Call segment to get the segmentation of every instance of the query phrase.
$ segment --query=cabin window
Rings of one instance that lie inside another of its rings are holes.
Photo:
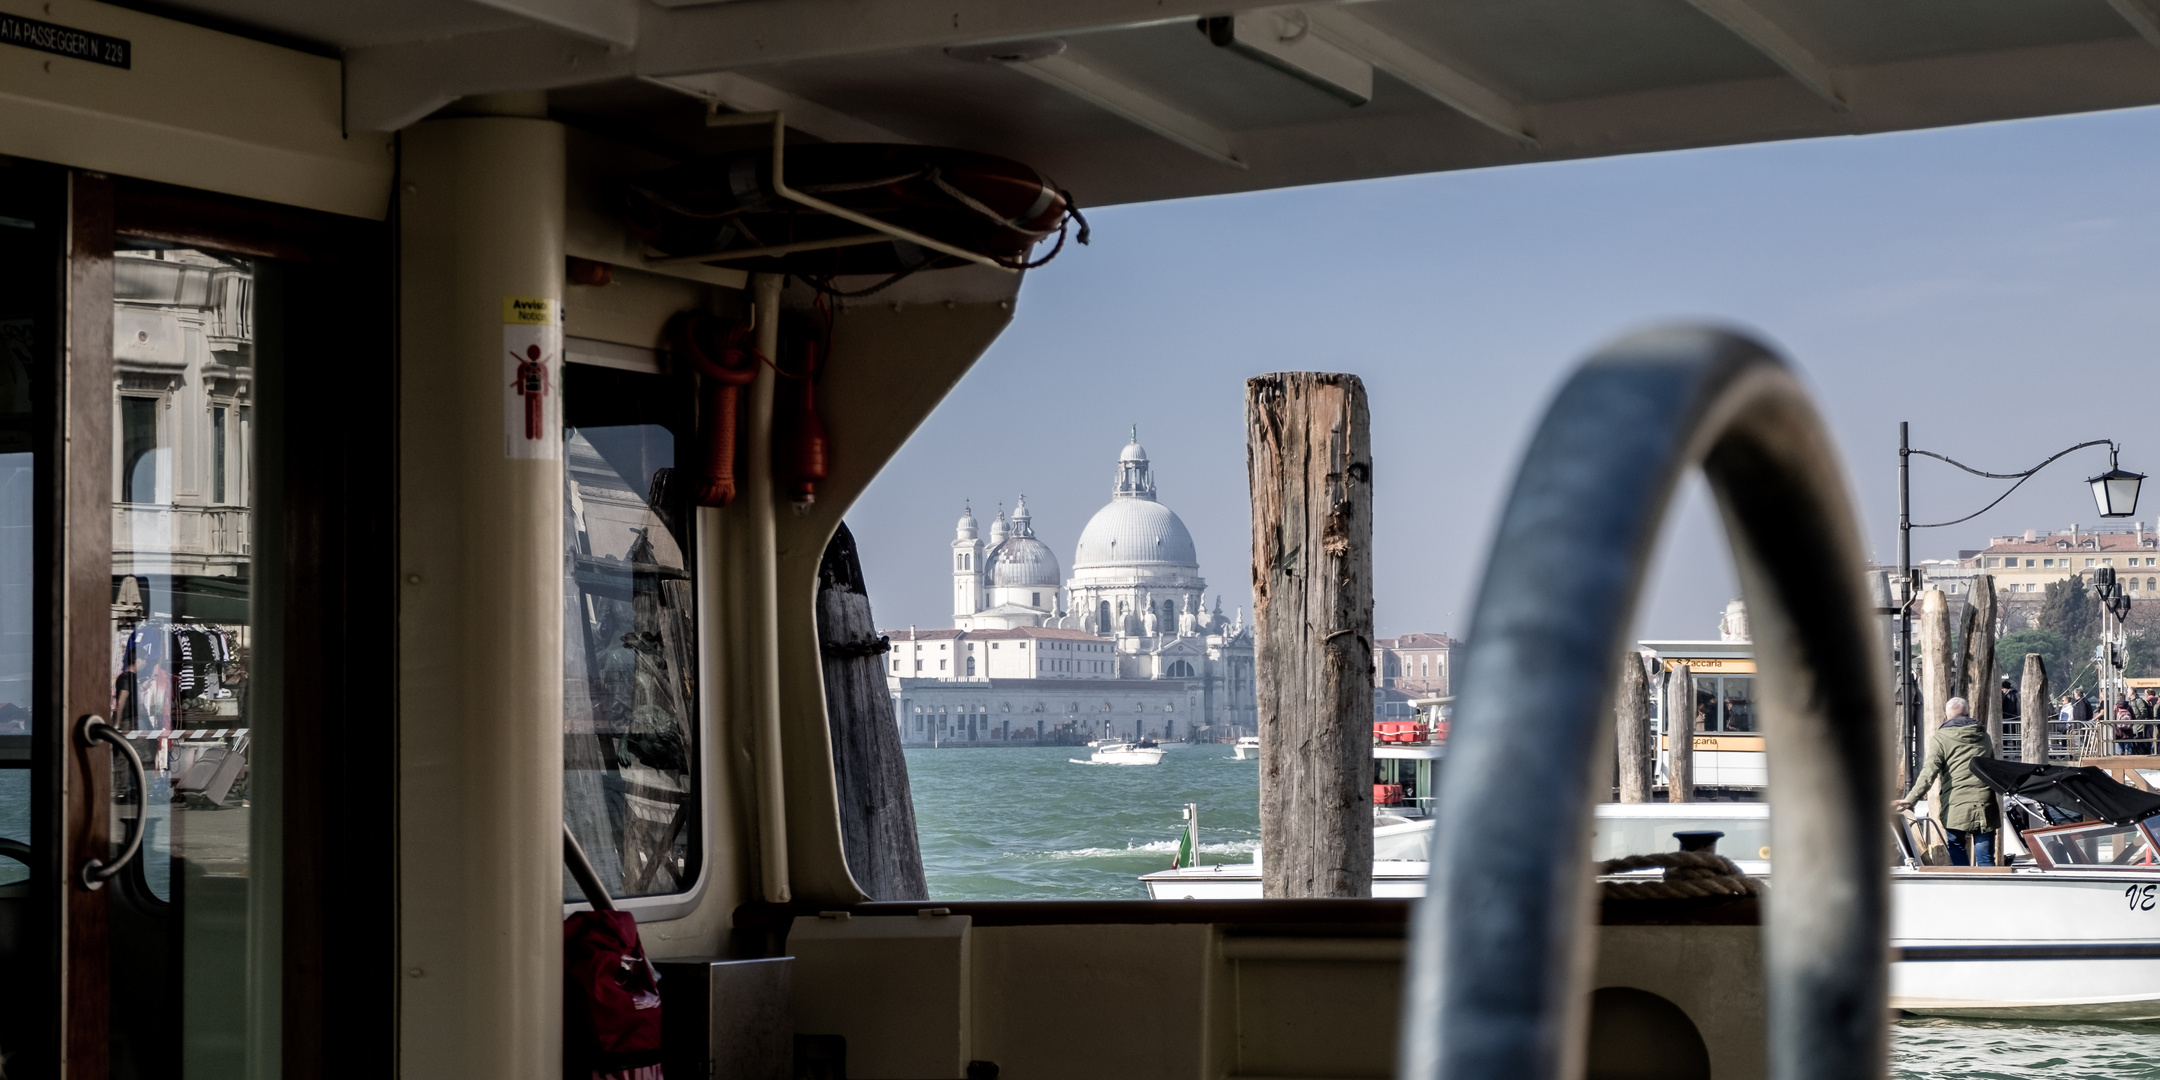
[[[1694,730],[1700,732],[1722,732],[1751,733],[1756,730],[1753,718],[1752,676],[1706,675],[1694,677],[1696,704]]]
[[[574,690],[564,695],[564,817],[611,893],[618,897],[661,896],[689,891],[702,873],[698,657],[691,485],[677,481],[677,449],[694,429],[684,394],[665,376],[570,364],[564,371],[565,578],[564,583],[565,683]],[[565,901],[583,899],[566,878]]]

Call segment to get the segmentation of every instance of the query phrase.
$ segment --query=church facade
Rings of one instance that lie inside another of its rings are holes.
[[[908,745],[1012,745],[1136,735],[1170,739],[1225,738],[1256,732],[1252,634],[1242,615],[1224,617],[1219,595],[1210,611],[1192,537],[1177,515],[1158,500],[1150,461],[1135,437],[1120,453],[1110,502],[1094,515],[1079,536],[1070,577],[1063,577],[1056,554],[1036,533],[1023,495],[1008,518],[1001,510],[984,531],[968,508],[957,522],[951,556],[953,628],[889,632],[888,679],[904,741]]]

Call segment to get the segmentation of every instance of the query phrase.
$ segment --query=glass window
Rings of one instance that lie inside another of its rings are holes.
[[[1693,678],[1695,698],[1695,715],[1693,721],[1693,730],[1700,732],[1714,732],[1719,730],[1718,706],[1719,708],[1718,680],[1717,676],[1697,676]]]
[[[678,435],[691,430],[685,400],[664,376],[572,365],[564,371],[565,571],[564,817],[612,896],[633,897],[685,892],[701,871],[697,654],[689,485],[674,481]],[[565,873],[565,900],[584,899]]]
[[[261,927],[275,925],[277,885],[258,882],[253,838],[278,816],[278,793],[252,766],[258,740],[275,747],[276,700],[250,693],[258,680],[277,685],[278,603],[267,598],[282,573],[274,556],[255,559],[251,537],[276,510],[251,500],[243,479],[255,449],[228,410],[254,406],[261,371],[252,321],[222,316],[218,284],[245,293],[265,269],[245,260],[147,242],[127,242],[114,258],[115,480],[111,560],[111,720],[142,756],[149,788],[141,794],[143,849],[129,875],[153,902],[170,902],[171,950],[144,939],[113,939],[115,980],[171,971],[174,990],[185,989],[187,1018],[175,1045],[159,1047],[159,1067],[187,1076],[241,1076],[248,1063],[250,1002],[262,990],[247,977],[263,965]],[[113,830],[118,841],[135,804],[126,769],[115,761]]]
[[[2150,866],[2155,862],[2150,838],[2139,825],[2094,824],[2026,833],[2026,838],[2035,845],[2034,852],[2044,866],[2051,867],[2078,864],[2089,865]]]
[[[212,502],[220,504],[227,502],[227,465],[229,408],[221,405],[213,408],[210,436],[211,442]]]
[[[1754,732],[1756,728],[1753,718],[1752,678],[1727,676],[1722,679],[1721,701],[1723,716],[1723,730],[1729,732]]]
[[[152,397],[122,396],[119,401],[119,431],[120,502],[152,505],[157,502],[162,461],[159,418],[160,400]]]

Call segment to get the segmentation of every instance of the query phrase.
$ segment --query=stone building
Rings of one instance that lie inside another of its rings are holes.
[[[1111,500],[1084,527],[1076,545],[1072,576],[1061,578],[1057,556],[1037,534],[1023,495],[1008,518],[1001,510],[984,531],[969,508],[962,511],[952,544],[953,626],[948,629],[892,631],[887,674],[906,742],[912,745],[1003,743],[1008,725],[914,723],[914,717],[1012,715],[1008,709],[1057,721],[1012,725],[1013,737],[1044,738],[1062,723],[1129,734],[1133,716],[1141,733],[1165,738],[1224,737],[1256,731],[1252,635],[1242,616],[1225,617],[1219,595],[1210,611],[1192,536],[1176,513],[1158,500],[1151,462],[1135,438],[1118,455]],[[1051,683],[1090,686],[1096,697],[1058,697]],[[981,693],[992,682],[1005,692],[994,700]],[[976,684],[960,691],[943,684]]]

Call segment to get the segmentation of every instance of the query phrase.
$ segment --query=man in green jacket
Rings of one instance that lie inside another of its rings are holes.
[[[1895,804],[1900,811],[1910,809],[1940,777],[1942,784],[1942,825],[1946,832],[1951,865],[1994,866],[1994,836],[1998,826],[1998,804],[1994,793],[1973,772],[1970,765],[1981,757],[1994,757],[1994,748],[1987,732],[1970,716],[1967,700],[1953,697],[1945,705],[1945,721],[1931,739],[1925,766],[1906,796]]]

